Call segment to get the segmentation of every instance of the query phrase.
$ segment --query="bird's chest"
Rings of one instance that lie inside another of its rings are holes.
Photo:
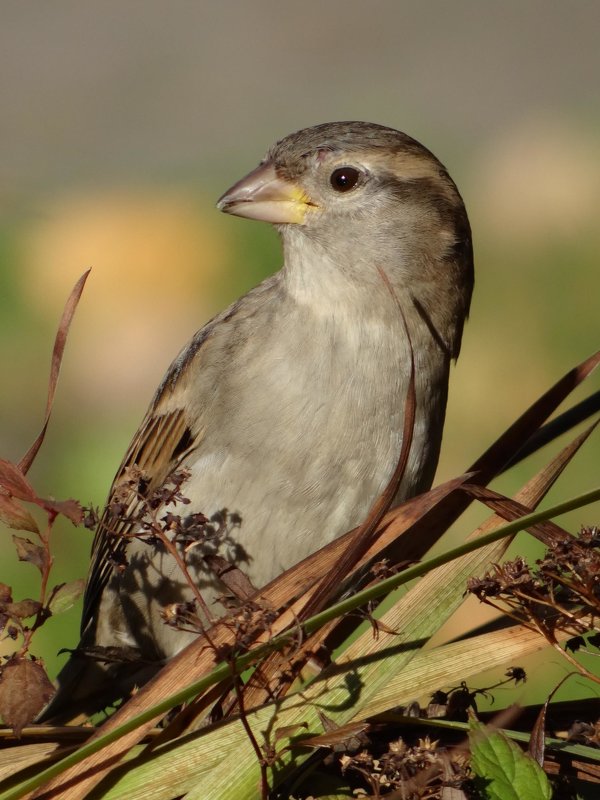
[[[198,461],[191,468],[199,493],[247,516],[270,514],[305,521],[298,526],[318,526],[324,514],[339,517],[334,528],[357,524],[389,480],[400,455],[404,414],[410,374],[410,348],[403,325],[352,316],[317,315],[299,310],[274,322],[257,352],[249,338],[242,381],[232,374],[225,395],[220,397]],[[423,451],[423,433],[431,431],[430,395],[435,394],[436,378],[430,375],[426,387],[417,376],[418,399],[414,437],[415,453]],[[420,456],[414,456],[407,472],[420,475]],[[415,480],[408,473],[405,494],[410,494]]]
[[[382,325],[363,321],[328,319],[301,316],[296,325],[283,324],[273,331],[266,346],[260,370],[255,370],[244,388],[245,402],[236,408],[241,428],[248,433],[255,427],[265,442],[279,442],[294,461],[301,457],[305,468],[322,453],[329,461],[337,451],[339,461],[353,456],[358,445],[370,439],[371,449],[379,445],[386,429],[390,434],[400,422],[403,390],[407,383],[409,365],[402,341]]]

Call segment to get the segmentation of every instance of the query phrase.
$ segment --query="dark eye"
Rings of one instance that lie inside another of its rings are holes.
[[[352,167],[346,166],[335,169],[330,176],[330,181],[332,188],[339,192],[346,192],[354,188],[359,180],[360,174],[358,170]]]

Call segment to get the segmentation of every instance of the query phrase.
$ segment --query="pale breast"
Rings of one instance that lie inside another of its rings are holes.
[[[182,464],[191,474],[182,491],[192,502],[177,510],[183,514],[219,515],[227,521],[220,536],[199,544],[187,552],[192,574],[210,603],[222,591],[204,567],[202,552],[217,552],[238,565],[258,588],[323,545],[362,522],[391,477],[400,455],[410,359],[403,322],[390,329],[389,322],[317,316],[301,305],[291,304],[284,313],[270,314],[258,329],[256,317],[239,319],[225,332],[221,355],[230,359],[225,373],[219,358],[220,341],[213,342],[213,354],[202,362],[204,380],[210,384],[212,372],[221,366],[218,384],[213,383],[213,391],[202,391],[202,445]],[[128,604],[140,605],[138,620],[147,620],[148,636],[168,656],[181,647],[189,637],[165,628],[156,606],[149,610],[143,584],[153,580],[162,605],[192,598],[174,561],[164,556],[158,559],[150,546],[135,541],[127,548],[130,566],[119,587]],[[443,357],[425,382],[417,376],[417,408],[411,455],[398,499],[404,498],[429,485],[437,461],[443,417],[438,419],[441,395],[444,403],[448,363]],[[227,352],[227,342],[233,336],[239,344],[235,353]]]

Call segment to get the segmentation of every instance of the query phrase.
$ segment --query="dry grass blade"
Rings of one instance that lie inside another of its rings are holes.
[[[540,428],[528,439],[526,443],[506,465],[504,471],[510,468],[557,438],[600,411],[600,390],[593,393],[572,407],[551,420]]]
[[[256,777],[248,782],[245,791],[241,791],[238,781],[240,772],[256,764],[247,741],[235,734],[240,723],[235,719],[213,731],[199,731],[180,740],[176,746],[167,744],[155,752],[140,756],[132,765],[123,765],[100,787],[103,800],[143,800],[150,796],[155,800],[166,800],[190,791],[185,800],[227,800],[254,800],[257,796]],[[543,644],[539,636],[518,626],[507,631],[485,634],[475,640],[473,644],[462,642],[445,645],[437,650],[416,655],[406,671],[395,676],[393,705],[407,703],[414,698],[417,684],[427,695],[443,685],[456,683],[498,663],[499,657],[509,662],[517,661],[529,653],[536,652]],[[294,749],[296,754],[309,753],[299,746],[299,739],[323,731],[318,709],[324,706],[329,717],[329,707],[337,704],[338,691],[322,683],[316,703],[296,694],[289,696],[276,705],[268,705],[247,714],[253,729],[274,737],[284,730],[288,719],[300,720],[307,723],[300,728],[291,724],[290,737],[297,742]],[[336,721],[343,724],[343,719],[336,714]]]
[[[533,510],[522,504],[488,488],[468,484],[464,486],[464,491],[471,495],[507,521],[515,520],[529,513]],[[572,538],[568,532],[552,521],[548,520],[537,524],[527,530],[546,545]],[[583,439],[592,431],[588,430]]]
[[[433,502],[429,503],[421,497],[421,508],[417,511],[410,503],[389,513],[382,523],[383,534],[364,560],[382,552],[380,548],[394,542],[398,537],[397,524],[402,534],[399,540],[403,558],[420,557],[471,501],[470,497],[446,490]],[[502,467],[576,386],[590,373],[600,360],[599,352],[563,378],[537,401],[473,466],[479,474],[470,477],[470,481],[482,485],[500,471]],[[214,664],[214,653],[206,649],[204,641],[198,640],[178,656],[150,683],[101,729],[103,733],[134,717],[206,673]],[[350,533],[287,573],[260,593],[259,598],[266,603],[278,598],[272,605],[281,607],[304,592],[315,583],[315,574],[323,574],[348,546],[354,533]],[[74,800],[85,795],[131,746],[140,740],[155,720],[152,720],[88,759],[47,786],[43,796],[47,798],[59,796],[63,781],[72,781],[84,772],[88,778],[79,786],[70,785],[70,796]],[[217,643],[230,641],[231,632],[221,623],[211,633],[211,639]],[[406,527],[407,508],[412,510],[412,524]],[[529,498],[519,498],[530,506]]]
[[[585,380],[600,363],[600,351],[598,351],[568,372],[546,392],[497,439],[469,469],[468,472],[475,473],[471,483],[484,486],[503,470],[506,464],[510,463],[547,419],[569,395],[575,389]],[[402,541],[402,553],[404,558],[416,560],[421,558],[428,548],[439,536],[439,530],[445,530],[453,524],[468,506],[471,501],[467,495],[456,493],[439,504],[415,526],[409,531]]]
[[[568,774],[572,774],[577,780],[581,780],[593,784],[600,784],[600,765],[586,762],[571,758],[568,761]],[[558,775],[564,772],[562,764],[563,759],[558,759],[556,755],[552,753],[552,756],[544,760],[544,771],[549,775]],[[592,797],[589,793],[588,797]]]
[[[22,472],[26,474],[34,460],[43,442],[51,414],[63,356],[69,329],[90,271],[89,268],[79,279],[75,285],[65,305],[55,339],[52,356],[44,423],[40,432],[27,452],[18,463]]]
[[[39,742],[24,746],[12,748],[7,748],[0,752],[0,780],[9,782],[17,773],[26,774],[22,772],[30,768],[38,771],[61,758],[73,750],[75,746],[66,747],[54,742]]]
[[[523,504],[502,495],[488,488],[470,484],[464,484],[463,490],[493,510],[506,521],[511,521],[530,513],[532,509]],[[572,535],[551,520],[547,520],[537,523],[526,530],[548,547],[552,547],[562,542],[572,540]],[[588,437],[598,424],[594,423],[578,436],[559,456],[562,463],[557,463],[556,467],[562,471],[569,462],[572,456]]]
[[[282,726],[302,724],[314,716],[314,703],[338,710],[334,714],[337,723],[377,712],[391,703],[388,695],[389,675],[382,671],[376,655],[385,650],[393,674],[399,674],[419,651],[423,643],[462,601],[465,576],[484,567],[490,559],[499,557],[503,545],[496,545],[461,558],[452,571],[452,564],[436,570],[417,584],[383,619],[387,628],[402,631],[402,637],[384,634],[376,641],[367,633],[351,646],[339,663],[335,674],[326,674],[302,694],[302,704],[298,706],[297,695],[289,696],[290,706],[285,699],[268,711],[249,714],[255,734],[262,741],[263,731]],[[251,796],[241,792],[241,786],[255,785],[257,765],[255,754],[245,739],[238,736],[228,728],[230,738],[225,742],[220,739],[203,738],[200,747],[202,754],[202,770],[211,766],[210,777],[200,782],[197,797],[238,797]],[[581,443],[582,437],[571,445],[525,487],[519,495],[520,501],[532,506],[536,505],[560,474],[565,464]],[[347,668],[356,675],[362,687],[362,705],[348,702]],[[179,764],[178,770],[184,770],[179,758],[187,750],[182,741],[182,752],[165,745],[174,764]],[[231,759],[235,759],[240,779],[232,782]],[[481,530],[488,530],[500,524],[500,520],[493,518]],[[69,797],[84,797],[71,785]],[[170,781],[183,780],[183,775],[175,776],[170,768]],[[192,759],[196,770],[200,769],[196,755]],[[414,694],[416,687],[413,679],[411,690]],[[177,792],[184,787],[176,782]],[[429,610],[424,619],[422,608]],[[194,772],[194,781],[198,781],[198,774]],[[470,648],[469,643],[461,642],[463,646]],[[160,760],[160,749],[155,756]],[[496,657],[501,650],[496,647]]]
[[[235,636],[226,620],[218,622],[208,633],[212,646],[208,646],[205,637],[199,637],[173,659],[126,704],[101,727],[93,739],[113,730],[169,697],[179,690],[209,673],[215,666],[217,659],[214,649],[235,645]],[[77,800],[84,797],[134,744],[138,743],[158,720],[152,718],[101,751],[92,755],[51,782],[35,797],[42,797],[46,800],[59,797],[65,786],[69,786],[69,800]],[[292,597],[303,594],[337,561],[356,533],[352,531],[301,562],[260,591],[256,602],[267,607],[281,607]],[[464,482],[468,476],[462,476],[404,504],[386,516],[383,523],[384,532],[364,557],[365,561],[376,555],[377,549],[388,545],[392,537],[396,537]],[[288,612],[284,612],[285,628],[289,625]],[[271,633],[279,632],[274,625]]]
[[[501,665],[517,662],[525,656],[545,648],[546,644],[542,637],[524,626],[516,625],[511,627],[419,652],[402,671],[389,674],[389,684],[361,712],[355,719],[364,719],[380,715],[396,705],[414,700],[417,687],[420,696],[426,696],[440,688],[455,685],[472,676]]]
[[[369,640],[365,634],[350,646],[340,659],[341,663],[367,658],[387,643],[392,646],[394,642],[405,641],[410,635],[417,636],[417,630],[411,630],[410,618],[417,619],[418,609],[427,609],[430,616],[435,605],[438,609],[437,614],[443,613],[444,619],[450,616],[463,600],[463,589],[469,576],[484,570],[489,562],[498,560],[510,542],[506,539],[463,556],[428,573],[391,609],[383,616],[382,621],[387,628],[402,632],[400,638],[384,633],[376,640]],[[567,446],[552,462],[529,481],[518,494],[516,500],[534,509],[551,488],[562,472],[566,463],[571,460],[585,439],[584,434]],[[476,539],[502,525],[503,519],[496,515],[485,521],[467,539]],[[420,623],[419,634],[423,640],[420,645],[441,625],[442,620],[438,618]],[[370,687],[376,699],[378,690],[373,691],[374,684],[379,684],[379,692],[387,692],[388,676],[373,675]]]

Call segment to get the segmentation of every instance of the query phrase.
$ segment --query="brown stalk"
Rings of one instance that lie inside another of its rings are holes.
[[[471,495],[504,519],[509,522],[531,513],[534,509],[505,496],[488,488],[466,483],[462,490]],[[538,523],[527,530],[547,546],[573,538],[568,532],[550,520]],[[592,429],[585,432],[584,439],[588,436]]]
[[[261,782],[261,800],[268,800],[268,796],[270,790],[267,771],[267,764],[260,746],[248,721],[245,708],[243,687],[239,675],[235,674],[233,680],[234,691],[236,698],[240,716],[240,721],[255,753],[260,770]]]
[[[167,535],[158,522],[154,527],[153,532],[161,542],[165,549],[173,558],[176,563],[178,568],[185,579],[199,607],[211,623],[215,620],[195,581],[193,579],[182,556],[176,546]],[[208,642],[210,642],[207,632],[204,632]]]
[[[574,389],[583,382],[600,363],[600,350],[567,373],[546,392],[498,438],[467,471],[475,474],[470,483],[485,486],[500,473],[536,432],[536,431]],[[471,500],[466,494],[455,493],[440,503],[402,538],[402,555],[404,559],[415,560],[421,558],[428,548],[439,539],[441,533],[452,525],[470,504]]]

